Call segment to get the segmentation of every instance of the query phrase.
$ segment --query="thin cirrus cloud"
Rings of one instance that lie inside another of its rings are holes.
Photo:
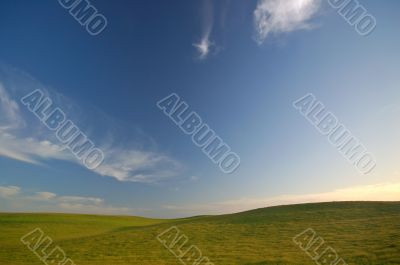
[[[142,142],[137,143],[132,140],[125,141],[122,145],[117,142],[118,137],[113,135],[114,131],[105,133],[104,128],[118,128],[121,134],[136,135],[130,131],[125,132],[123,127],[115,125],[113,119],[100,111],[84,110],[63,96],[45,88],[26,74],[8,67],[0,66],[0,156],[6,157],[28,163],[39,165],[45,164],[53,160],[59,160],[82,164],[55,138],[54,132],[49,131],[33,114],[23,108],[18,102],[21,97],[36,89],[40,89],[50,96],[54,103],[66,112],[67,116],[77,124],[88,124],[85,120],[96,121],[91,127],[79,128],[86,132],[93,132],[88,137],[96,143],[105,154],[105,159],[101,165],[92,171],[98,175],[112,177],[120,181],[126,181],[146,183],[152,183],[164,180],[179,175],[183,168],[180,163],[167,155],[151,150],[137,147],[144,146]],[[83,117],[76,113],[95,113],[93,118]],[[152,142],[147,136],[139,137],[137,141]],[[104,135],[96,135],[96,129],[103,128],[99,131]]]
[[[30,137],[18,137],[18,131],[22,130],[26,127],[26,123],[22,116],[19,106],[15,100],[11,99],[3,84],[0,83],[0,110],[2,114],[0,120],[0,155],[24,162],[36,164],[40,164],[39,158],[47,159],[51,158],[65,160],[69,158],[68,154],[63,153],[61,148],[47,140],[40,140]]]
[[[15,186],[0,186],[0,197],[4,198],[8,198],[12,196],[14,196],[20,193],[21,189],[19,187]]]
[[[257,7],[254,13],[255,33],[256,31],[255,39],[258,44],[262,44],[266,40],[269,35],[290,32],[297,30],[308,29],[313,28],[309,21],[314,17],[319,9],[321,1],[319,0],[259,0]]]
[[[202,60],[206,59],[210,52],[210,48],[211,48],[213,44],[210,40],[209,38],[209,34],[207,34],[203,36],[199,43],[194,43],[193,45],[197,50],[199,59]]]
[[[198,54],[198,59],[203,60],[207,58],[215,45],[213,41],[211,41],[210,37],[213,29],[214,23],[214,4],[212,0],[206,0],[203,2],[202,13],[202,35],[199,41],[200,42],[193,43],[193,45],[196,49]]]

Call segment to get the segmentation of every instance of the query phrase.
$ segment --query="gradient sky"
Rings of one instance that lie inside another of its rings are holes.
[[[0,3],[0,211],[37,211],[124,214],[164,217],[231,212],[283,203],[335,200],[400,200],[400,137],[400,72],[399,0],[359,1],[377,20],[376,28],[369,36],[361,36],[324,0],[289,0],[277,7],[278,0],[240,1],[227,0],[117,1],[96,0],[90,1],[108,20],[108,27],[99,36],[92,36],[55,0],[28,1],[11,0]],[[39,120],[20,103],[20,98],[35,89],[42,89],[105,153],[107,170],[88,170],[67,151],[59,151],[57,139]],[[232,174],[225,174],[156,106],[156,102],[172,93],[176,93],[241,157],[241,166]],[[292,106],[292,102],[312,92],[367,148],[376,158],[377,167],[368,175],[361,174]],[[260,33],[261,22],[255,14],[268,16],[268,23]]]

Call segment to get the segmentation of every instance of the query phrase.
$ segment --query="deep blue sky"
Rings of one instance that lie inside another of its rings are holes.
[[[233,211],[262,206],[278,201],[277,196],[288,195],[288,203],[311,200],[297,195],[319,194],[316,200],[349,198],[336,190],[358,188],[362,199],[377,199],[364,190],[376,189],[380,192],[390,190],[399,195],[399,119],[400,109],[399,2],[395,0],[375,1],[360,1],[377,20],[377,27],[368,37],[361,36],[323,0],[311,16],[301,21],[307,28],[283,29],[267,36],[261,44],[256,42],[254,12],[262,1],[189,1],[185,0],[163,1],[115,1],[95,0],[91,2],[108,20],[108,27],[99,36],[92,36],[55,0],[26,1],[12,0],[0,3],[0,39],[1,83],[3,87],[3,108],[7,108],[5,97],[19,103],[21,116],[29,124],[22,130],[9,131],[15,143],[7,145],[6,137],[1,140],[0,161],[0,211],[66,211],[132,214],[151,216],[172,216]],[[28,163],[10,154],[18,153],[25,140],[57,142],[41,123],[18,102],[20,97],[38,86],[57,98],[57,104],[98,144],[106,149],[105,155],[128,163],[144,154],[162,162],[150,165],[153,175],[147,179],[124,179],[88,170],[72,159],[60,158],[56,155],[26,154],[36,161]],[[156,102],[173,92],[179,94],[241,158],[240,168],[234,174],[224,175],[179,128],[156,107]],[[377,167],[371,174],[362,175],[311,125],[292,106],[292,102],[310,92],[327,106],[376,157]],[[201,57],[193,44],[200,43],[208,30],[211,44],[208,55]]]

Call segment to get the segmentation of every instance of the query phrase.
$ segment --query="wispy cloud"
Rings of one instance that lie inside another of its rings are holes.
[[[133,209],[124,207],[116,207],[108,205],[105,203],[104,199],[95,197],[73,196],[60,196],[54,193],[45,191],[43,192],[36,192],[32,194],[16,186],[0,186],[0,197],[4,198],[6,203],[11,204],[11,211],[38,211],[55,212],[74,213],[97,214],[134,214],[135,212]],[[1,210],[8,210],[6,209],[0,209]]]
[[[256,34],[255,39],[261,45],[270,34],[276,34],[311,28],[309,21],[317,12],[320,6],[320,0],[259,0],[256,10],[254,12],[254,18]]]
[[[13,196],[19,194],[20,190],[20,188],[15,186],[0,186],[0,197],[4,198],[8,198]]]
[[[159,152],[153,148],[148,149],[144,147],[148,141],[152,143],[151,137],[143,136],[143,137],[123,126],[119,126],[114,119],[99,111],[91,108],[83,108],[77,105],[71,100],[57,93],[46,88],[27,75],[1,65],[0,70],[0,77],[8,77],[0,79],[0,156],[6,157],[28,163],[39,165],[47,163],[52,159],[82,164],[56,138],[54,133],[49,130],[31,113],[19,105],[20,98],[35,89],[39,89],[49,96],[57,106],[63,109],[74,123],[83,125],[86,133],[90,133],[91,140],[95,139],[97,144],[105,154],[105,159],[102,164],[92,171],[100,175],[113,177],[119,181],[145,182],[147,183],[160,181],[179,175],[183,168],[180,163],[167,155]],[[118,142],[119,137],[114,135],[116,133],[120,135],[133,135],[131,139],[125,139],[123,143]],[[83,117],[82,112],[88,115]]]
[[[113,149],[106,149],[105,151],[108,156],[107,161],[94,170],[101,175],[108,176],[112,176],[121,181],[146,182],[155,182],[167,179],[167,178],[172,177],[182,170],[182,165],[178,162],[172,159],[167,156],[158,154],[153,152],[149,152],[133,150],[125,150],[117,148]]]
[[[3,85],[0,82],[0,110],[2,114],[0,117],[0,129],[4,129],[2,130],[18,127],[23,125],[23,121],[20,118],[19,108],[17,103],[9,97],[9,96]]]
[[[210,41],[209,36],[209,34],[203,36],[199,43],[194,43],[193,45],[197,50],[199,55],[199,59],[203,60],[206,59],[210,52],[210,49],[212,45],[215,45]]]
[[[205,204],[183,205],[168,205],[164,207],[167,209],[183,215],[214,214],[219,214],[239,212],[253,209],[279,205],[318,202],[341,201],[400,201],[400,183],[384,183],[382,184],[358,186],[335,190],[330,192],[298,195],[285,195],[273,197],[259,198],[244,198],[213,203]]]
[[[19,137],[19,132],[25,129],[26,125],[26,122],[21,112],[17,101],[12,99],[2,83],[0,83],[0,108],[1,112],[0,127],[0,156],[3,156],[29,163],[38,164],[40,158],[46,159],[50,158],[59,159],[68,159],[69,157],[67,154],[63,153],[61,147],[46,140],[40,140],[30,137]]]
[[[204,2],[203,0],[202,19],[202,35],[199,41],[193,44],[193,45],[196,49],[198,53],[198,58],[202,60],[206,59],[215,45],[215,43],[209,39],[212,32],[214,23],[214,5],[213,0],[205,0]]]
[[[43,201],[41,200],[47,201],[55,198],[58,196],[54,193],[48,192],[37,192],[32,196],[31,197],[32,200],[36,200]]]

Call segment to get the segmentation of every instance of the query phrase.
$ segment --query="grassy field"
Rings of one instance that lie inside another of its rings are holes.
[[[77,265],[108,265],[121,264],[156,265],[183,264],[155,238],[162,232],[172,226],[176,226],[189,238],[188,245],[195,245],[202,251],[202,255],[208,257],[214,265],[276,265],[291,264],[295,265],[316,264],[310,257],[294,244],[292,238],[308,228],[312,228],[324,240],[326,245],[334,248],[347,264],[374,264],[379,265],[400,264],[400,203],[360,202],[345,202],[343,203],[324,203],[283,206],[260,209],[230,215],[210,216],[171,220],[151,219],[136,217],[120,217],[85,215],[49,214],[0,214],[0,265],[43,264],[20,240],[23,235],[38,227],[54,240],[54,244],[60,246]]]

